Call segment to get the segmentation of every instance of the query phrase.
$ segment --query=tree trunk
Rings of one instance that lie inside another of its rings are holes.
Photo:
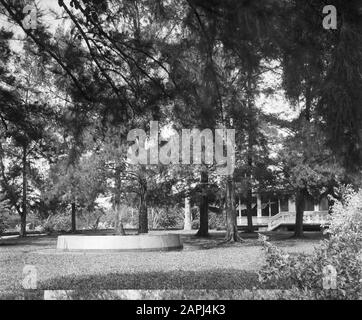
[[[145,168],[146,167],[142,166],[138,177],[139,189],[140,193],[139,210],[139,219],[138,230],[139,234],[148,233],[148,220],[147,199],[147,193],[148,191],[147,180],[145,177]]]
[[[303,236],[303,218],[305,206],[305,198],[306,190],[304,189],[298,189],[296,193],[296,215],[295,230],[294,237],[298,238],[302,238]]]
[[[74,233],[76,232],[76,203],[73,201],[71,205],[71,232]]]
[[[311,83],[307,83],[306,87],[305,96],[305,118],[307,122],[310,122],[311,118],[312,99],[312,88],[310,84]]]
[[[120,208],[121,206],[121,168],[117,167],[115,171],[115,179],[114,200],[114,208],[113,208],[115,216],[114,219],[114,230],[116,234],[121,235],[125,235],[125,232],[123,228],[122,220],[122,216]]]
[[[303,231],[303,219],[305,207],[305,197],[308,193],[306,189],[302,188],[304,189],[298,189],[296,193],[296,217],[295,230],[294,237],[297,238],[301,238],[304,236]],[[310,83],[307,83],[305,95],[306,102],[305,105],[305,117],[306,121],[310,122],[311,118],[312,96],[311,87]]]
[[[226,190],[226,199],[225,203],[226,209],[226,241],[230,242],[234,242],[241,241],[241,239],[239,236],[237,228],[237,219],[235,201],[235,189],[234,182],[232,178],[233,177],[227,177]]]
[[[148,233],[148,216],[146,200],[146,195],[144,194],[142,194],[140,198],[139,217],[139,234]]]
[[[123,227],[122,218],[121,206],[120,204],[116,204],[114,208],[115,215],[114,220],[114,230],[117,235],[125,235],[125,232]]]
[[[247,192],[247,226],[247,230],[245,230],[249,233],[253,233],[254,231],[252,216],[252,191],[250,187]]]
[[[185,209],[184,226],[184,230],[191,230],[192,228],[192,221],[191,212],[190,203],[190,199],[187,195],[185,198]]]
[[[27,147],[25,143],[24,143],[23,147],[22,164],[23,185],[22,196],[22,210],[21,214],[20,233],[20,237],[25,237],[26,235],[26,227],[27,207]]]
[[[205,237],[209,236],[208,229],[208,178],[208,174],[207,170],[203,170],[201,173],[201,179],[202,191],[201,200],[199,208],[200,214],[200,224],[199,229],[196,235],[197,236],[201,237]]]
[[[247,165],[248,163],[247,172],[247,222],[248,226],[246,231],[250,233],[254,232],[252,217],[252,185],[253,163],[253,147],[255,143],[253,135],[255,135],[255,130],[252,113],[253,113],[253,102],[252,81],[251,76],[252,78],[252,71],[251,68],[248,72],[247,91],[248,116],[248,132],[247,155]]]
[[[26,237],[26,213],[25,215],[22,211],[20,218],[21,218],[20,225],[20,234],[19,232],[20,237]]]

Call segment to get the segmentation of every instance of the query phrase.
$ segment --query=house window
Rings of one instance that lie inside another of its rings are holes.
[[[272,196],[270,197],[262,197],[262,216],[269,216],[269,214],[272,215],[272,216],[277,214],[279,209],[278,206],[279,206],[277,197]]]
[[[285,197],[281,197],[279,201],[280,201],[280,212],[287,212],[289,211],[288,196],[283,196]]]
[[[269,197],[263,195],[261,196],[262,208],[261,206],[262,210],[262,216],[269,216],[269,207],[268,203],[269,201]]]
[[[329,209],[329,207],[328,198],[324,196],[324,197],[321,198],[319,205],[319,210],[322,211],[328,211]]]
[[[241,215],[243,216],[247,216],[247,210],[246,199],[241,198]],[[252,216],[257,216],[257,201],[256,197],[253,197],[252,200]]]
[[[314,211],[314,200],[312,196],[308,195],[307,195],[305,199],[305,211]]]

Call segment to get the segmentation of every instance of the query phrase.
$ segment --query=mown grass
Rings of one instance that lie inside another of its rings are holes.
[[[21,281],[23,277],[22,269],[26,265],[33,265],[37,268],[38,290],[80,290],[86,292],[94,290],[151,289],[215,289],[219,290],[232,289],[275,289],[268,285],[260,285],[258,281],[257,272],[264,263],[264,256],[261,246],[255,236],[247,237],[243,243],[229,244],[223,242],[223,233],[218,232],[205,239],[196,238],[191,234],[183,234],[185,248],[181,251],[159,252],[128,252],[106,253],[98,252],[94,253],[76,252],[60,253],[55,250],[56,242],[56,236],[31,237],[27,239],[14,239],[0,240],[0,299],[21,297],[23,293]],[[289,239],[290,234],[274,234],[271,240],[291,253],[304,252],[308,253],[319,240],[319,236],[314,235],[302,240]],[[278,284],[278,289],[282,289],[284,284]],[[38,297],[36,291],[32,297]]]

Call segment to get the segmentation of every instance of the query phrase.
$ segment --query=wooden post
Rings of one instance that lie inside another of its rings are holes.
[[[289,196],[288,199],[288,205],[289,209],[288,207],[289,210],[287,211],[292,212],[296,212],[296,203],[294,199],[293,200],[293,196]]]
[[[71,228],[72,233],[75,233],[76,231],[76,203],[73,201],[71,205],[71,227],[72,229]]]
[[[257,197],[257,217],[262,217],[262,205],[261,196],[258,192]]]
[[[239,200],[239,205],[238,203],[239,206],[238,208],[239,218],[241,222],[241,216],[242,218],[241,211],[241,203],[240,194],[238,198]]]
[[[315,201],[314,204],[314,211],[319,211],[319,203]]]
[[[190,230],[192,229],[191,214],[190,201],[189,197],[185,197],[185,208],[184,226],[184,230]]]
[[[208,180],[209,174],[207,168],[203,168],[201,172],[200,184],[202,189],[201,193],[201,197],[199,205],[200,222],[198,231],[195,236],[203,237],[207,237],[209,236],[208,229],[209,231],[208,220],[208,210],[209,206],[208,189]]]

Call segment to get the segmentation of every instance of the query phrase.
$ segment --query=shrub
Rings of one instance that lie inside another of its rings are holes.
[[[200,225],[199,220],[193,220],[192,222],[192,226],[191,226],[193,230],[198,230]]]
[[[44,231],[49,233],[63,231],[67,231],[71,230],[71,218],[69,215],[63,214],[55,214],[57,215],[52,215],[50,216],[44,221],[42,226]]]
[[[192,229],[196,230],[199,229],[200,217],[199,213],[199,209],[198,207],[194,207],[191,209],[192,217]]]
[[[137,228],[138,220],[138,210],[134,208],[130,207],[126,205],[122,205],[120,208],[119,216],[124,228]],[[114,228],[115,218],[115,214],[116,214],[113,208],[109,208],[104,210],[104,214],[102,215],[101,215],[98,226],[98,229],[112,229]]]
[[[109,208],[105,210],[103,215],[100,218],[98,225],[98,229],[114,229],[115,213],[113,209],[114,208]]]
[[[226,229],[225,228],[225,220],[224,215],[220,213],[210,212],[209,213],[209,229],[218,230]]]
[[[269,243],[265,238],[261,238],[266,254],[266,263],[259,273],[259,280],[264,283],[269,282],[278,287],[282,284],[287,287],[292,288],[293,298],[308,299],[361,299],[362,293],[362,191],[355,193],[348,189],[341,201],[335,201],[332,211],[329,228],[325,230],[329,235],[329,239],[323,240],[311,255],[300,254],[291,256]],[[336,270],[335,285],[331,285],[333,281],[333,275],[327,275],[328,271],[332,273]]]
[[[3,218],[1,216],[0,219],[0,236],[4,233],[7,228],[7,227],[6,223],[5,223]]]
[[[209,211],[208,218],[209,218],[208,223],[209,229],[212,230],[224,230],[225,228],[225,219],[223,214],[213,212]],[[199,229],[199,213],[197,208],[193,215],[192,228],[193,229]]]
[[[171,208],[165,207],[149,208],[148,213],[149,211],[149,227],[152,229],[162,229],[183,228],[184,214],[183,208],[177,207],[179,206],[175,206]]]
[[[8,228],[8,220],[10,211],[9,206],[9,201],[4,198],[6,197],[0,194],[0,237]]]
[[[91,230],[89,229],[95,230],[99,229],[102,224],[100,224],[102,216],[106,214],[105,213],[103,209],[98,207],[96,207],[91,210],[87,210],[84,208],[78,212],[80,213],[78,216],[79,218],[77,222],[77,228],[85,230]]]

